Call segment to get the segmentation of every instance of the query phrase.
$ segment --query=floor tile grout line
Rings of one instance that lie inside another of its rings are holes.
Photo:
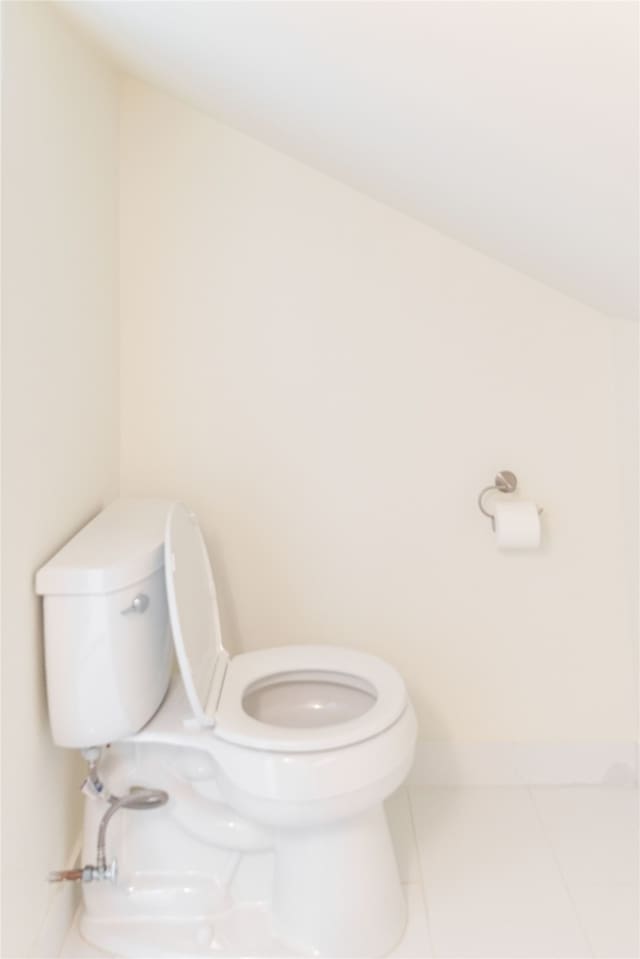
[[[437,959],[428,902],[425,879],[422,867],[422,859],[418,842],[417,832],[415,821],[411,786],[406,786],[406,792],[411,830],[420,881],[419,883],[425,916],[427,933],[427,938],[429,949],[433,959]]]
[[[585,940],[591,952],[591,959],[597,959],[595,946],[582,919],[568,878],[562,866],[554,845],[539,807],[535,800],[534,789],[543,788],[529,785],[525,787],[535,815],[554,862],[567,895],[575,917],[577,925]]]

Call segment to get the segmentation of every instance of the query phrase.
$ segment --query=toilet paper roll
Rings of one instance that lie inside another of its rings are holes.
[[[541,532],[540,519],[537,507],[534,503],[526,501],[495,502],[495,529],[497,545],[502,549],[529,549],[539,547]]]

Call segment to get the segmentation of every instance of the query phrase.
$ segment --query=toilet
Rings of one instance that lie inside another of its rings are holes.
[[[389,954],[404,934],[406,909],[383,804],[406,778],[414,756],[417,722],[402,677],[382,659],[350,649],[328,645],[288,645],[230,656],[223,644],[213,575],[197,519],[184,505],[154,498],[123,498],[115,501],[79,532],[36,574],[36,592],[43,596],[46,675],[50,727],[56,745],[81,750],[89,764],[84,812],[82,872],[59,873],[56,878],[82,879],[81,935],[92,944],[116,956],[281,956],[376,957]]]

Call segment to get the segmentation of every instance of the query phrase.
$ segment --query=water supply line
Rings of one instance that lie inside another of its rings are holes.
[[[112,797],[105,785],[101,780],[98,774],[98,764],[102,750],[98,747],[94,747],[81,750],[81,754],[87,762],[88,770],[88,774],[82,785],[81,791],[92,798],[102,798],[108,801],[118,797]]]
[[[82,791],[93,798],[99,798],[109,803],[109,807],[103,816],[99,825],[97,842],[96,865],[89,864],[75,869],[54,871],[49,874],[49,882],[76,881],[88,882],[107,879],[115,882],[117,878],[117,863],[115,859],[107,866],[106,855],[106,837],[108,824],[113,816],[122,808],[143,811],[158,808],[166,804],[169,798],[168,793],[163,790],[134,787],[121,798],[110,793],[105,784],[101,781],[97,770],[100,753],[99,747],[81,751],[88,764],[88,775],[83,784]]]

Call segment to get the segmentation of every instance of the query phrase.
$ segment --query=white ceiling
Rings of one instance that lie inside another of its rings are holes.
[[[302,2],[154,2],[82,0],[62,3],[71,16],[89,29],[126,69],[186,99],[225,122],[607,313],[630,317],[638,311],[638,7],[635,2],[486,2],[397,2]]]

